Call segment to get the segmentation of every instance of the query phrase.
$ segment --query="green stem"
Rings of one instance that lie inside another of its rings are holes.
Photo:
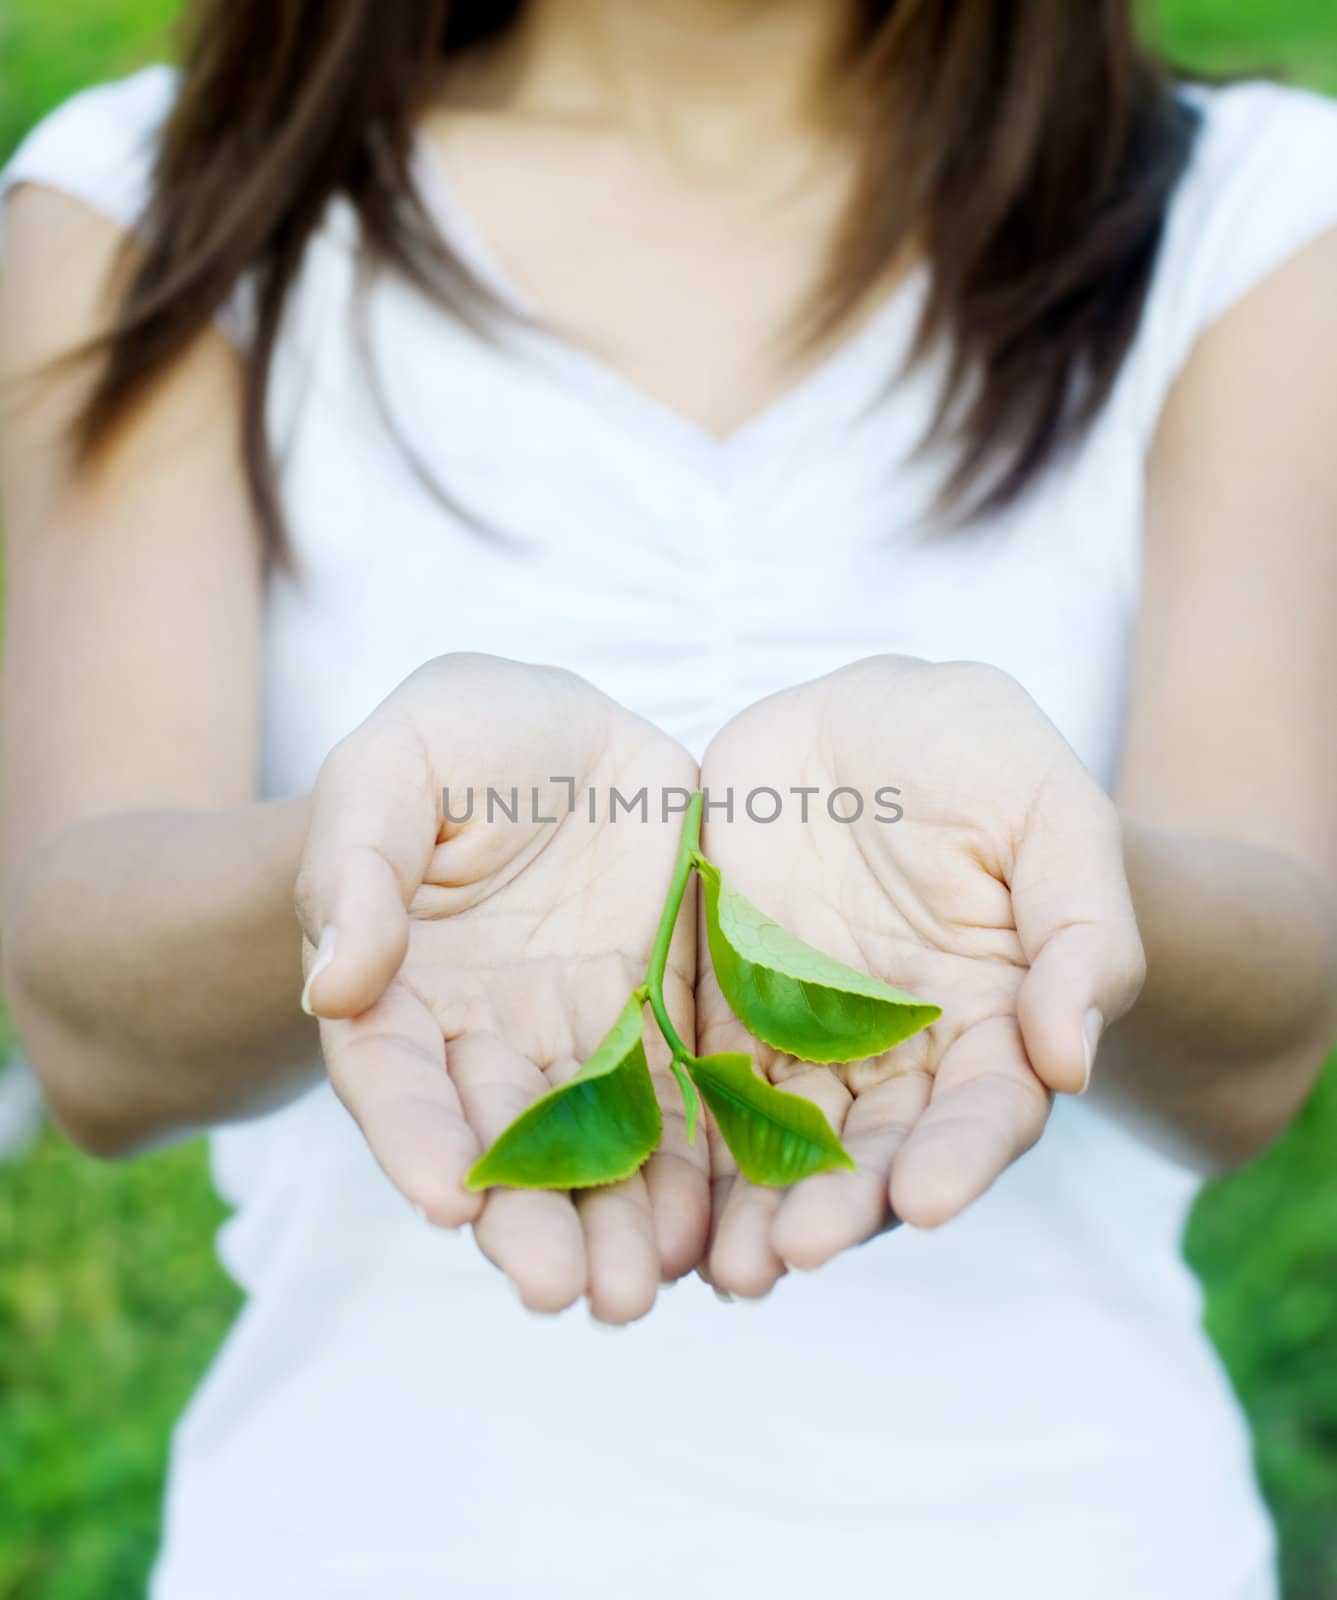
[[[671,943],[695,856],[699,853],[703,795],[699,792],[693,796],[686,813],[679,849],[651,956],[645,984],[653,1013],[677,1063],[689,1058],[691,1053],[676,1031],[668,1014],[663,992],[663,983]]]

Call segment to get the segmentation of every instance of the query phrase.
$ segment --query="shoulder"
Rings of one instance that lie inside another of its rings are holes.
[[[1156,330],[1172,359],[1156,348],[1158,391],[1148,458],[1150,550],[1183,589],[1185,607],[1206,601],[1212,574],[1225,574],[1225,590],[1250,614],[1277,608],[1284,589],[1290,641],[1298,650],[1302,623],[1320,629],[1311,608],[1331,594],[1337,548],[1330,536],[1337,509],[1337,458],[1332,449],[1331,418],[1337,408],[1337,105],[1314,95],[1244,85],[1221,94],[1213,106],[1196,169],[1185,179],[1184,206],[1165,245],[1177,274],[1161,286]],[[1222,635],[1242,640],[1251,624],[1240,617]]]
[[[1141,327],[1126,375],[1142,433],[1149,439],[1171,387],[1201,339],[1223,317],[1325,235],[1337,229],[1337,102],[1314,93],[1259,80],[1220,86],[1186,86],[1179,92],[1198,122],[1192,154],[1168,208],[1158,260]]]
[[[170,67],[153,67],[118,81],[85,90],[55,109],[29,133],[0,175],[0,389],[10,380],[42,373],[50,377],[31,392],[44,403],[24,408],[36,438],[46,426],[63,428],[80,408],[94,369],[81,364],[66,372],[57,365],[68,353],[89,348],[105,335],[133,255],[125,249],[150,199],[160,131],[176,100],[178,76]],[[214,340],[212,361],[231,383],[232,353]]]
[[[1177,91],[1182,102],[1194,108],[1201,118],[1203,134],[1199,147],[1199,159],[1205,164],[1217,163],[1255,140],[1261,134],[1289,139],[1299,132],[1310,132],[1317,128],[1337,128],[1337,100],[1318,92],[1265,79],[1248,79],[1219,84],[1183,83]]]
[[[127,230],[134,226],[149,201],[159,133],[176,100],[179,74],[169,66],[159,65],[83,91],[58,106],[31,131],[0,174],[0,200],[22,183],[40,184],[76,198]]]
[[[1193,153],[1167,217],[1166,255],[1174,266],[1218,250],[1228,243],[1242,260],[1241,272],[1337,223],[1337,101],[1311,92],[1264,82],[1244,82],[1215,88],[1187,87],[1180,92],[1184,101],[1198,116],[1199,126]]]
[[[1315,141],[1315,155],[1331,150],[1337,138],[1337,100],[1313,91],[1261,78],[1217,85],[1183,84],[1178,92],[1181,100],[1198,114],[1201,130],[1191,172],[1204,185],[1225,181],[1245,163],[1262,167],[1282,153],[1292,155]]]
[[[139,233],[151,203],[163,127],[178,102],[182,79],[177,68],[155,64],[123,78],[88,88],[62,103],[32,129],[0,173],[0,264],[13,268],[15,257],[26,248],[35,263],[26,275],[30,283],[67,253],[79,257],[83,280],[104,290],[110,265],[118,261],[125,236]],[[243,279],[217,313],[220,326],[234,343],[245,342],[251,326],[249,284]],[[10,195],[23,188],[22,205]]]

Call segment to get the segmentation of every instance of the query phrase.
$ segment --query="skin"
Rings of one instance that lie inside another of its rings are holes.
[[[478,1199],[446,1184],[503,1120],[586,1053],[645,959],[660,897],[607,837],[548,844],[520,873],[495,837],[433,844],[424,819],[428,785],[447,776],[450,720],[497,735],[470,758],[500,781],[553,693],[570,694],[590,762],[692,783],[678,747],[567,675],[473,659],[431,665],[351,738],[379,752],[373,763],[332,756],[312,797],[256,802],[261,595],[257,540],[238,467],[236,358],[212,330],[166,376],[88,471],[74,473],[63,434],[89,373],[46,382],[0,428],[7,581],[1,770],[5,991],[57,1117],[87,1149],[111,1155],[272,1104],[310,1085],[318,1051],[389,1175],[439,1223],[469,1222],[529,1305],[553,1310],[585,1294],[604,1320],[630,1320],[707,1248],[703,1169],[676,1153],[604,1208],[555,1196]],[[946,1220],[1041,1132],[1050,1093],[1075,1091],[1086,1074],[1080,1022],[1094,1003],[1106,1019],[1093,1093],[1147,1137],[1216,1165],[1249,1159],[1283,1128],[1311,1086],[1333,1031],[1337,640],[1326,612],[1337,578],[1337,471],[1325,422],[1337,401],[1337,237],[1289,262],[1199,341],[1163,415],[1148,472],[1145,594],[1116,812],[1017,687],[986,671],[873,661],[821,686],[839,730],[882,715],[888,674],[906,691],[897,736],[935,712],[999,745],[971,850],[941,831],[942,882],[924,885],[907,859],[844,850],[811,908],[775,906],[798,935],[868,962],[911,954],[965,1006],[974,1026],[920,1045],[910,1072],[774,1073],[859,1122],[860,1173],[761,1198],[736,1183],[715,1146],[715,1209],[705,1269],[722,1289],[761,1294],[788,1265],[811,1267],[903,1214],[921,1226]],[[428,131],[510,274],[555,322],[664,404],[723,435],[766,406],[823,353],[796,354],[783,335],[815,286],[849,171],[830,65],[845,17],[831,4],[538,0],[522,34],[459,78]],[[27,188],[10,205],[0,312],[0,378],[28,372],[101,327],[119,233],[73,200]],[[802,691],[753,709],[714,740],[701,777],[771,782],[811,726]],[[796,839],[779,871],[717,833],[706,848],[758,903],[816,875],[818,840]],[[571,886],[607,874],[621,885],[563,954]],[[451,880],[470,902],[453,930],[433,887],[443,854],[478,869]],[[730,1025],[703,977],[697,1006],[702,1048],[722,1048]],[[333,957],[309,986],[321,1029],[298,1006],[303,977],[328,923],[338,928]],[[833,777],[857,782],[858,741],[832,733],[820,753]],[[678,1026],[690,1036],[690,943],[676,954]],[[892,907],[898,950],[871,945],[859,927]],[[512,896],[529,918],[518,946],[497,932]],[[1073,863],[1087,932],[1063,926]],[[440,951],[460,956],[439,988],[424,974]],[[1054,815],[1038,840],[1028,802],[1043,792]],[[943,815],[963,779],[942,768]],[[1056,794],[1043,781],[1055,764],[1070,774]],[[1129,890],[1148,976],[1130,934]],[[405,765],[419,784],[405,815]]]
[[[763,1295],[790,1266],[810,1270],[899,1221],[930,1229],[954,1218],[1042,1136],[1054,1093],[1084,1092],[1098,1051],[1093,1093],[1141,1133],[1209,1171],[1247,1159],[1283,1127],[1308,1092],[1332,1032],[1332,911],[1317,874],[1245,840],[1161,829],[1120,814],[1017,683],[990,668],[881,656],[769,698],[736,718],[711,742],[702,771],[707,792],[745,792],[751,783],[819,789],[806,825],[792,802],[776,824],[756,825],[740,810],[707,826],[703,850],[738,889],[792,932],[850,964],[942,1005],[942,1020],[880,1059],[831,1068],[795,1061],[750,1041],[731,1015],[703,951],[697,990],[698,1037],[703,1051],[750,1050],[769,1079],[818,1103],[855,1158],[858,1171],[823,1173],[782,1192],[741,1178],[721,1140],[712,1145],[713,1228],[705,1273],[722,1292]],[[915,776],[913,803],[895,826],[877,823],[871,803],[857,823],[834,822],[820,799],[842,785],[873,796],[887,749]]]
[[[661,1277],[678,1278],[700,1259],[710,1211],[705,1142],[687,1143],[683,1109],[662,1039],[650,1029],[646,1045],[665,1120],[662,1143],[640,1172],[623,1182],[577,1193],[464,1189],[465,1175],[483,1151],[527,1105],[574,1074],[593,1051],[647,970],[681,825],[657,806],[663,790],[693,791],[696,761],[671,739],[568,673],[479,656],[452,656],[422,668],[328,757],[319,779],[297,893],[328,1074],[388,1176],[434,1224],[473,1224],[478,1243],[536,1311],[560,1309],[584,1293],[602,1321],[630,1321],[650,1309]],[[665,983],[666,1002],[680,1033],[694,1034],[695,929],[689,915],[676,928]],[[606,797],[612,787],[628,797],[644,787],[656,797],[645,823],[612,816]],[[516,820],[485,807],[486,790],[503,775],[519,792]],[[441,793],[451,785],[451,816],[469,820],[443,824]],[[332,953],[318,970],[315,954],[334,929]],[[573,789],[549,781],[552,773],[570,776]]]
[[[730,1013],[706,960],[697,990],[698,1035],[707,1051],[752,1050],[770,1080],[814,1100],[844,1138],[858,1171],[820,1174],[785,1191],[757,1186],[737,1175],[722,1140],[711,1149],[715,1225],[708,1272],[718,1287],[741,1295],[765,1292],[787,1262],[811,1268],[881,1229],[890,1217],[931,1227],[957,1214],[1041,1135],[1052,1092],[1078,1091],[1087,1079],[1086,1018],[1093,1009],[1113,1021],[1134,1003],[1145,973],[1141,945],[1122,867],[1118,819],[1112,804],[1019,686],[1004,674],[971,664],[935,666],[903,657],[873,658],[758,703],[717,735],[704,759],[706,791],[743,793],[762,771],[783,795],[803,786],[816,791],[806,821],[795,802],[771,825],[713,812],[703,850],[733,885],[786,928],[837,958],[942,1006],[942,1019],[879,1059],[817,1067],[753,1045]],[[878,823],[874,801],[889,749],[915,778],[913,802],[896,824]],[[856,821],[835,821],[824,801],[839,786],[869,798]]]
[[[426,129],[457,191],[510,281],[566,336],[598,353],[644,393],[722,437],[738,429],[820,362],[882,300],[907,266],[895,262],[848,327],[825,342],[799,350],[789,334],[819,287],[832,237],[852,192],[854,140],[839,113],[849,111],[849,89],[833,60],[848,27],[848,7],[805,0],[655,0],[629,7],[609,0],[541,0],[527,7],[520,30],[483,61],[460,64]],[[590,259],[589,239],[599,239],[598,260]]]

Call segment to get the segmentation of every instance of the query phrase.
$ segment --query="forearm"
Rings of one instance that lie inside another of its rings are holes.
[[[304,798],[221,811],[140,812],[100,817],[44,839],[12,873],[7,897],[3,947],[9,1003],[55,1115],[78,1141],[98,1153],[121,1154],[168,1131],[241,1115],[287,1097],[306,1080],[319,1053],[315,1024],[300,1012],[300,938],[291,898],[306,829],[308,801]]]
[[[1258,1154],[1288,1125],[1310,1091],[1337,1032],[1337,908],[1317,876],[1278,852],[1243,842],[1202,836],[1125,821],[1125,862],[1147,958],[1147,980],[1136,1006],[1102,1038],[1093,1093],[1135,1121],[1147,1135],[1209,1169],[1236,1166]]]

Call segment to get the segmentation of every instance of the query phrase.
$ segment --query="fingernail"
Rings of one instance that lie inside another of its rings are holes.
[[[735,1295],[718,1289],[712,1286],[712,1291],[717,1301],[723,1304],[731,1304],[735,1303]]]
[[[425,1207],[420,1204],[412,1204],[412,1209],[415,1215],[423,1225],[430,1227],[432,1224]]]
[[[1083,1040],[1085,1063],[1085,1079],[1078,1094],[1084,1094],[1090,1086],[1096,1052],[1104,1024],[1103,1016],[1097,1008],[1091,1008],[1086,1014],[1083,1025]]]
[[[301,998],[301,1008],[309,1016],[313,1017],[317,1015],[311,1006],[311,991],[314,981],[333,961],[336,930],[332,924],[326,926],[322,931],[315,956],[305,981]]]

